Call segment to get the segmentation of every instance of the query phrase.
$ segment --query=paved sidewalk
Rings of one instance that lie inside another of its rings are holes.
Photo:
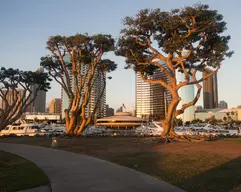
[[[182,192],[184,191],[165,182],[149,176],[128,168],[124,167],[102,160],[92,157],[74,153],[54,149],[28,145],[0,143],[0,150],[16,154],[25,158],[33,162],[43,170],[49,178],[51,186],[53,192],[67,192],[65,191],[77,192],[81,191],[86,192],[162,192]]]
[[[51,189],[49,185],[44,185],[37,187],[25,190],[17,191],[20,192],[51,192]]]

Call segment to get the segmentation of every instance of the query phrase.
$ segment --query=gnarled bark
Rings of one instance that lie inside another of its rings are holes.
[[[86,34],[78,34],[76,35],[67,37],[61,36],[52,36],[47,42],[47,49],[50,51],[51,55],[41,58],[41,64],[57,82],[61,85],[69,100],[69,104],[67,109],[65,109],[66,129],[66,134],[81,134],[84,129],[92,120],[92,114],[86,116],[85,112],[88,105],[89,100],[92,88],[94,87],[97,78],[95,73],[104,72],[102,73],[110,72],[116,69],[116,64],[112,61],[108,59],[102,59],[103,54],[114,50],[114,40],[111,35],[101,34],[90,36]],[[70,60],[66,60],[65,56],[68,56]]]

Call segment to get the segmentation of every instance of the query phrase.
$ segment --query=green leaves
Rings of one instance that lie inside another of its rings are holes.
[[[110,51],[114,51],[115,46],[115,42],[111,35],[105,34],[98,34],[90,36],[87,34],[77,34],[75,35],[66,37],[66,36],[51,36],[47,42],[47,48],[50,52],[50,55],[41,58],[41,62],[40,65],[46,69],[51,75],[58,76],[62,75],[64,72],[64,68],[71,69],[77,69],[81,70],[80,63],[83,65],[90,65],[94,63],[94,62],[98,60],[98,65],[104,63],[97,58],[100,57],[104,54]],[[68,61],[64,58],[69,57]]]
[[[28,71],[22,71],[18,69],[11,69],[13,68],[5,69],[3,66],[0,70],[0,88],[1,90],[12,89],[21,88],[29,90],[31,85],[39,85],[39,89],[42,90],[47,91],[49,88],[50,90],[50,82],[51,80],[48,75],[49,74],[36,72]]]
[[[50,83],[51,79],[49,78],[48,74],[39,72],[25,71],[21,71],[23,70],[9,68],[9,69],[2,67],[0,70],[0,98],[2,102],[2,106],[4,106],[2,110],[0,110],[0,125],[1,125],[0,129],[14,122],[25,112],[27,108],[35,99],[39,90],[48,91],[50,88]],[[34,89],[32,89],[32,85],[34,85]]]
[[[96,34],[98,35],[93,35],[91,38],[91,40],[92,46],[96,48],[97,49],[102,49],[103,53],[104,52],[114,51],[114,46],[115,42],[113,38],[112,39],[111,35],[101,34]]]
[[[194,68],[198,66],[198,68],[204,67],[203,63],[214,67],[227,57],[232,57],[233,52],[229,50],[228,43],[230,39],[230,36],[225,36],[222,34],[226,29],[226,22],[223,21],[223,16],[216,10],[211,10],[208,5],[196,4],[193,7],[189,6],[182,9],[175,9],[168,12],[161,11],[160,9],[145,9],[141,10],[133,17],[126,17],[123,22],[125,28],[121,30],[121,36],[118,41],[117,46],[116,55],[125,57],[126,59],[127,68],[131,67],[137,69],[143,69],[147,67],[140,67],[145,60],[145,65],[152,64],[153,57],[157,59],[157,52],[154,51],[150,48],[154,48],[165,57],[167,54],[171,54],[173,57],[177,57],[185,63],[187,63],[189,67]],[[184,58],[180,51],[191,51],[190,56]],[[173,65],[177,64],[173,61]]]
[[[103,52],[107,52],[115,50],[114,49],[114,44],[115,42],[111,35],[105,34],[98,34],[91,36],[87,34],[76,34],[76,35],[65,37],[67,36],[52,36],[48,39],[47,44],[47,49],[49,49],[53,51],[56,51],[58,47],[62,54],[72,51],[72,49],[79,50],[80,50],[84,53],[82,54],[87,54],[91,52],[96,51],[101,48]]]
[[[117,64],[114,62],[108,59],[104,59],[100,61],[98,66],[98,70],[102,72],[109,72],[113,71],[117,68]]]

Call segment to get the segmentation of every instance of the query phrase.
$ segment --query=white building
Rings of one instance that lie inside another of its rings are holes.
[[[194,85],[188,85],[179,89],[178,93],[182,100],[180,102],[177,108],[177,110],[181,109],[182,105],[187,103],[193,100],[194,98]],[[195,107],[193,106],[187,107],[183,114],[179,115],[178,118],[181,118],[183,122],[192,121],[194,118],[195,111]],[[177,79],[177,83],[181,81],[185,81],[185,75],[182,73],[177,71],[176,74]]]
[[[24,114],[24,119],[30,121],[38,120],[43,121],[47,121],[45,120],[52,121],[59,121],[60,119],[60,114],[56,114],[42,113],[28,113]]]
[[[227,119],[228,115],[227,115],[228,113],[232,120],[236,120],[241,121],[241,109],[237,108],[229,109],[221,109],[215,108],[217,109],[206,110],[198,112],[195,113],[195,118],[204,121],[207,119],[210,119],[211,117],[215,117],[215,119],[220,120],[224,120],[224,117],[226,117]]]

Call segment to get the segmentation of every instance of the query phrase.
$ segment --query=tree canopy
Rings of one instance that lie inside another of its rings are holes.
[[[98,96],[96,103],[96,106],[98,106],[104,93],[106,84],[105,75],[110,72],[116,69],[117,65],[109,59],[103,59],[103,55],[108,52],[113,51],[115,42],[111,35],[105,34],[97,34],[91,36],[87,34],[77,34],[72,36],[51,36],[47,42],[47,48],[51,54],[41,58],[41,64],[48,72],[62,87],[69,99],[69,105],[65,112],[66,125],[67,129],[67,133],[80,134],[86,126],[90,123],[96,112],[98,107],[94,108],[92,114],[86,116],[85,109],[89,102],[91,91],[100,76],[104,82],[104,85],[101,92]]]
[[[126,57],[126,68],[132,68],[138,73],[144,81],[153,84],[158,84],[166,88],[172,94],[172,100],[168,107],[168,113],[163,123],[165,129],[164,134],[169,135],[171,130],[173,135],[173,124],[175,117],[183,113],[186,108],[195,104],[200,96],[202,87],[200,83],[217,72],[221,65],[221,62],[227,57],[231,57],[233,52],[229,50],[228,44],[230,37],[222,34],[226,29],[226,22],[223,21],[223,16],[216,10],[211,10],[208,5],[196,4],[198,5],[185,7],[181,9],[174,9],[168,12],[157,9],[144,9],[140,11],[133,17],[127,17],[123,20],[124,28],[118,41],[116,55]],[[191,85],[196,84],[197,91],[195,98],[190,102],[182,105],[181,109],[177,111],[177,106],[181,99],[178,93],[179,89],[187,85]],[[149,75],[158,70],[164,74],[167,78],[155,80],[149,78]],[[177,82],[176,77],[177,73],[183,73],[185,77],[184,81]],[[205,75],[198,79],[196,75],[199,72],[207,72]]]
[[[0,70],[0,94],[1,104],[0,129],[1,129],[14,122],[20,118],[23,112],[25,112],[27,108],[35,99],[39,90],[48,91],[50,88],[50,82],[51,80],[48,75],[49,74],[29,71],[21,71],[23,70],[9,68],[9,69],[2,67]],[[36,86],[36,90],[31,90],[31,86]]]
[[[172,59],[172,64],[174,68],[177,68],[184,73],[183,67],[187,69],[192,69],[203,70],[206,66],[219,67],[221,61],[225,59],[225,57],[229,57],[234,53],[229,50],[228,43],[230,39],[230,36],[225,36],[221,34],[226,30],[226,22],[223,21],[223,16],[216,11],[218,10],[210,10],[208,5],[201,5],[199,4],[193,7],[186,7],[182,9],[175,9],[169,12],[162,11],[159,9],[146,9],[142,10],[134,17],[126,17],[124,20],[124,24],[125,28],[121,31],[121,37],[118,42],[118,49],[115,54],[126,57],[127,67],[134,67],[138,70],[144,70],[146,69],[145,65],[149,65],[151,63],[155,65],[154,59],[159,59],[167,62],[165,55],[171,55]],[[186,63],[182,68],[182,66],[179,62]]]

